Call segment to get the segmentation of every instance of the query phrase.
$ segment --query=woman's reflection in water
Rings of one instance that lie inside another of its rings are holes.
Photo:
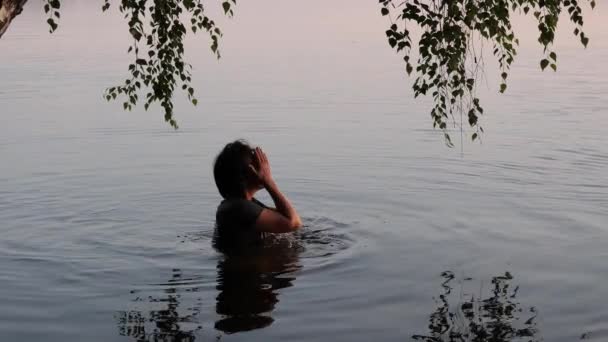
[[[222,317],[214,323],[216,329],[227,334],[264,328],[272,324],[274,320],[271,314],[279,300],[279,290],[293,286],[295,274],[301,267],[298,256],[302,249],[295,241],[270,234],[245,243],[227,239],[223,239],[216,228],[213,240],[214,247],[223,254],[217,265],[217,289],[219,293],[217,297],[216,312]]]

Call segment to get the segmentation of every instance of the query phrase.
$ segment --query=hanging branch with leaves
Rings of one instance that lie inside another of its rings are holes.
[[[560,15],[566,12],[574,28],[574,33],[586,48],[590,40],[583,31],[583,4],[595,8],[596,0],[379,0],[382,15],[390,17],[391,24],[386,33],[390,46],[403,56],[406,73],[416,75],[413,87],[415,97],[431,94],[433,101],[431,113],[433,126],[442,130],[447,145],[452,146],[448,125],[464,131],[463,116],[467,117],[473,140],[479,139],[483,129],[479,122],[483,111],[476,89],[484,70],[484,46],[491,46],[498,63],[501,78],[500,93],[506,92],[509,72],[517,52],[518,41],[512,28],[512,16],[532,14],[538,23],[539,40],[545,54],[540,62],[540,68],[557,70],[557,54],[552,48]],[[202,0],[115,0],[128,22],[130,35],[133,40],[128,50],[134,60],[128,65],[129,77],[121,84],[107,89],[104,95],[107,100],[122,99],[124,110],[130,110],[138,104],[140,95],[145,94],[144,109],[157,102],[163,108],[165,120],[173,127],[178,128],[173,114],[173,96],[176,88],[181,87],[193,105],[197,104],[191,77],[192,66],[184,60],[184,39],[188,32],[205,31],[211,39],[211,51],[219,58],[219,42],[222,32],[206,13]],[[0,0],[0,13],[5,13],[4,17],[0,16],[0,37],[15,15],[19,13],[27,0]],[[51,32],[55,32],[60,16],[61,0],[43,0],[44,9],[49,16],[47,20]],[[231,18],[237,0],[219,0],[225,14]],[[109,10],[111,0],[102,0],[102,11]],[[414,43],[412,32],[420,32],[420,37]],[[460,115],[459,124],[454,115]]]
[[[520,13],[525,15],[532,12],[538,23],[539,36],[538,41],[542,45],[545,56],[539,63],[542,70],[550,66],[553,70],[557,70],[557,54],[552,49],[556,29],[560,14],[566,10],[575,27],[574,34],[580,38],[582,44],[586,47],[589,40],[583,31],[582,2],[588,2],[591,8],[595,7],[595,0],[379,0],[381,7],[381,14],[391,19],[391,25],[386,34],[390,46],[403,56],[406,71],[410,76],[413,72],[416,76],[413,86],[414,96],[432,94],[434,104],[430,112],[434,127],[443,130],[446,144],[453,147],[447,125],[459,126],[454,114],[467,115],[469,126],[473,128],[472,139],[477,140],[484,129],[479,123],[479,116],[484,112],[476,93],[476,87],[483,69],[483,51],[480,47],[489,43],[498,62],[501,75],[500,93],[506,92],[508,74],[517,52],[516,48],[519,43],[512,28],[511,15]],[[417,44],[417,61],[412,60],[414,44],[411,32],[418,29],[421,34]]]
[[[175,128],[178,128],[173,111],[173,96],[176,88],[181,87],[190,102],[194,105],[198,103],[192,84],[192,66],[184,60],[184,39],[189,30],[194,34],[204,30],[209,36],[211,41],[210,48],[217,58],[220,59],[219,42],[223,32],[206,13],[202,0],[120,0],[119,10],[128,22],[129,30],[132,42],[127,51],[134,58],[128,66],[129,76],[122,84],[107,88],[103,97],[109,101],[122,98],[124,110],[132,110],[140,100],[139,96],[145,92],[144,107],[146,111],[152,103],[157,103],[163,108],[165,121]],[[60,15],[61,0],[45,0],[44,8],[49,17],[47,21],[52,33],[57,29]],[[222,0],[222,7],[225,14],[231,18],[236,0]],[[111,0],[103,0],[102,10],[107,11],[111,4]]]

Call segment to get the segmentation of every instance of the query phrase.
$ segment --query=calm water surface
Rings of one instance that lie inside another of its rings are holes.
[[[538,71],[539,52],[532,23],[522,19],[516,24],[522,43],[507,94],[499,97],[491,63],[487,88],[481,91],[486,111],[483,144],[465,142],[462,148],[445,149],[439,133],[431,129],[428,100],[413,100],[403,66],[384,40],[385,21],[374,1],[273,1],[239,2],[235,19],[221,21],[225,31],[222,61],[212,59],[204,36],[188,41],[200,103],[195,109],[179,94],[175,111],[182,129],[174,131],[164,124],[160,110],[123,112],[119,103],[105,103],[101,91],[126,76],[126,28],[118,13],[100,15],[100,4],[65,0],[60,31],[49,36],[39,2],[31,1],[0,42],[0,223],[0,341],[268,341],[404,341],[418,335],[466,332],[467,320],[500,321],[509,332],[503,339],[549,341],[608,340],[608,99],[608,12],[600,7],[586,22],[591,43],[586,51],[570,36],[571,26],[560,27],[559,73]],[[307,225],[298,235],[273,239],[256,255],[228,259],[212,248],[215,209],[220,199],[211,176],[212,159],[224,143],[240,136],[267,149],[278,183],[296,204]],[[450,310],[457,313],[453,323],[440,320]]]

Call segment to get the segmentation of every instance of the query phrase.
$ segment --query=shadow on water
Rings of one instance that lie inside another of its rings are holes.
[[[437,306],[434,312],[429,317],[429,332],[424,335],[412,335],[413,340],[429,342],[499,342],[518,341],[535,342],[540,341],[536,322],[537,312],[534,307],[524,308],[516,299],[519,286],[512,287],[511,282],[514,278],[508,271],[503,275],[493,277],[491,281],[490,292],[487,296],[483,294],[484,288],[480,287],[477,294],[468,294],[464,292],[464,283],[472,280],[466,277],[461,283],[462,289],[458,294],[453,293],[452,283],[455,279],[454,273],[447,271],[442,273],[444,280],[442,284],[443,292],[435,300]]]

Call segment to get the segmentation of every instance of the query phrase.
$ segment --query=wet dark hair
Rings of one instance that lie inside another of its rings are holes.
[[[237,140],[227,144],[217,156],[214,162],[214,177],[216,185],[220,193],[223,198],[243,198],[251,176],[249,169],[252,159],[253,148],[244,140]]]

